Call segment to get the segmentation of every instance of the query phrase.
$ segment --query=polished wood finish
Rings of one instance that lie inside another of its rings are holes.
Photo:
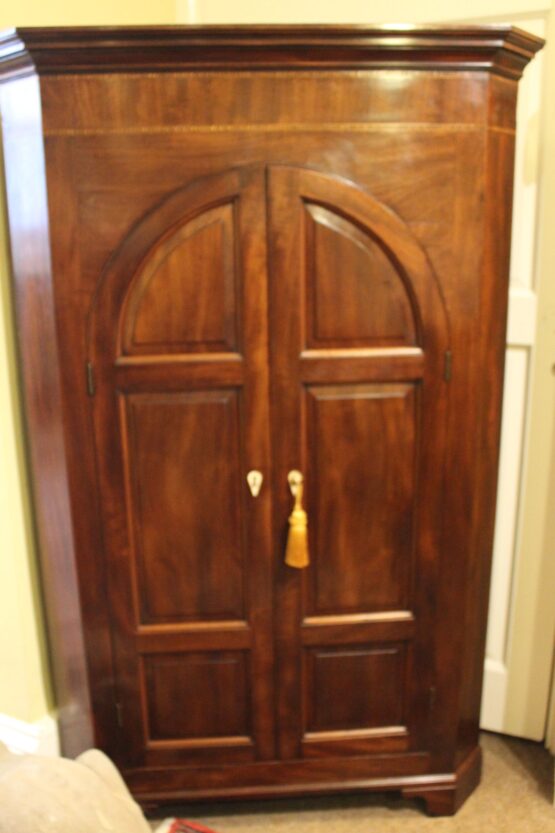
[[[390,725],[398,725],[406,733],[402,747],[413,750],[427,749],[428,697],[434,683],[427,646],[435,581],[433,548],[440,535],[440,480],[426,477],[428,470],[442,470],[445,462],[443,358],[449,346],[446,310],[423,250],[405,224],[384,205],[349,182],[312,171],[278,166],[269,170],[270,220],[270,306],[274,323],[271,336],[272,383],[274,414],[274,468],[279,552],[289,501],[283,486],[288,471],[296,467],[305,473],[312,564],[304,575],[284,575],[276,582],[280,745],[283,759],[320,755],[399,748],[398,734],[390,734]],[[378,616],[364,623],[367,645],[351,646],[356,623],[348,618],[343,650],[327,648],[327,616],[340,631],[344,616],[395,611],[408,611],[418,624],[404,644],[383,646],[371,630],[382,625]],[[330,357],[329,338],[318,339],[318,307],[336,327],[332,343],[341,343],[344,362],[349,362],[349,342],[358,357],[348,384],[336,378],[337,361]],[[405,362],[407,342],[416,341],[421,350],[420,374],[406,383],[389,381],[397,361]],[[302,622],[308,615],[320,628],[321,650],[304,648]],[[351,721],[332,736],[326,732],[340,729],[330,704],[339,696],[334,672],[340,673],[342,708],[351,713]],[[345,298],[342,310],[334,315],[337,300],[327,291],[331,280],[340,280]],[[358,703],[361,681],[367,679],[372,717]],[[334,231],[321,239],[314,234],[315,215]],[[356,315],[365,302],[367,331],[362,333]],[[320,367],[317,385],[304,374],[314,362]],[[366,298],[360,296],[361,271],[372,288]],[[329,725],[311,716],[325,713],[328,702]],[[393,689],[399,700],[391,712]],[[281,423],[292,426],[292,431],[279,431]],[[319,259],[326,269],[318,274]],[[375,304],[381,314],[373,318]],[[369,683],[379,678],[379,688]]]
[[[481,749],[477,746],[462,762],[457,768],[453,777],[435,782],[431,779],[426,778],[420,779],[420,783],[402,788],[402,797],[423,799],[429,814],[433,816],[443,816],[455,814],[479,783],[482,769],[482,760]]]
[[[6,33],[0,44],[0,59],[9,62],[8,71],[29,71],[30,58],[40,73],[138,71],[165,71],[200,67],[222,69],[239,65],[248,69],[287,65],[292,68],[332,67],[338,69],[360,66],[367,68],[395,65],[410,69],[436,67],[486,69],[518,79],[531,55],[541,47],[542,41],[514,27],[501,25],[436,27],[327,26],[266,26],[122,27],[43,29],[22,28]]]
[[[9,231],[23,397],[28,431],[28,451],[38,547],[41,554],[41,577],[44,595],[48,602],[46,609],[49,630],[55,649],[52,660],[60,720],[66,732],[65,747],[68,754],[76,754],[93,741],[90,700],[100,716],[103,709],[94,694],[89,692],[83,638],[85,612],[79,605],[63,422],[60,383],[59,352],[55,334],[55,316],[49,238],[49,227],[40,113],[40,91],[37,77],[26,77],[0,87],[0,104],[7,203],[9,207]],[[101,609],[105,606],[100,583],[91,585],[91,594]],[[99,633],[98,647],[100,652],[110,637],[105,626]]]
[[[248,492],[246,473],[253,468],[269,471],[268,363],[266,357],[264,283],[265,239],[262,171],[248,169],[200,180],[159,203],[123,242],[113,257],[92,306],[89,353],[98,386],[93,405],[100,499],[110,605],[119,618],[113,634],[120,717],[127,739],[124,760],[129,765],[166,762],[170,751],[177,760],[196,760],[202,750],[205,759],[232,761],[234,747],[243,761],[247,744],[250,757],[269,758],[273,751],[270,534],[270,494],[266,488],[255,503]],[[240,361],[241,375],[232,382],[227,372],[229,355]],[[175,698],[181,689],[188,717],[180,717]],[[198,711],[186,706],[189,691],[199,700]],[[179,637],[194,630],[191,651]],[[200,379],[194,371],[199,360],[207,372]],[[241,653],[234,639],[242,634]],[[148,644],[136,642],[148,633]],[[178,373],[173,362],[182,357]],[[212,642],[201,642],[207,632]]]
[[[164,240],[142,268],[141,273],[128,300],[123,345],[123,354],[152,353],[224,352],[236,349],[236,282],[234,252],[236,244],[233,217],[233,203],[229,203],[207,211],[181,227],[177,233]]]
[[[277,27],[18,30],[0,38],[1,100],[18,326],[38,529],[64,749],[71,754],[94,742],[115,757],[134,793],[143,802],[393,789],[425,800],[431,813],[453,813],[479,781],[478,718],[494,512],[506,310],[516,79],[542,42],[508,26],[437,28]],[[292,468],[304,472],[311,564],[301,571],[283,564],[292,496],[286,479]],[[245,479],[251,469],[263,473],[262,491],[254,498]]]

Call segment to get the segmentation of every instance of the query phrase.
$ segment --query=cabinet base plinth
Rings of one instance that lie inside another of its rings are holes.
[[[409,786],[402,789],[403,798],[421,798],[425,803],[428,814],[432,816],[447,816],[454,815],[478,785],[481,777],[482,761],[481,750],[478,746],[465,760],[456,771],[453,783],[441,784],[427,783],[423,782],[420,786]]]
[[[354,794],[368,792],[400,792],[404,799],[423,799],[429,816],[447,816],[455,814],[479,783],[481,774],[481,749],[476,747],[454,773],[440,774],[422,774],[411,776],[359,779],[350,779],[343,782],[334,779],[329,781],[298,783],[285,782],[279,783],[251,784],[247,786],[216,786],[201,788],[199,784],[195,789],[175,784],[171,790],[149,790],[145,780],[141,789],[130,783],[135,798],[148,813],[157,805],[172,804],[186,804],[205,801],[225,802],[344,794]]]

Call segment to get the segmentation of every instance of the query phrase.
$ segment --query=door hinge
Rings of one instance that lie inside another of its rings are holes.
[[[115,704],[117,724],[119,728],[123,728],[123,708],[121,703],[116,701]]]
[[[89,396],[94,396],[96,388],[95,385],[94,368],[92,362],[87,362],[86,367],[86,376],[87,392]]]
[[[445,381],[450,381],[452,377],[452,354],[450,350],[445,351],[444,358],[444,377]]]
[[[428,707],[430,714],[433,712],[435,706],[436,698],[436,690],[435,686],[430,686],[428,693]]]

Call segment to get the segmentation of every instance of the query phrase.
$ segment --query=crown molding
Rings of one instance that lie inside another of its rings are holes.
[[[486,71],[517,80],[534,54],[542,48],[544,40],[508,25],[466,26],[347,26],[306,26],[211,26],[18,28],[0,34],[0,79],[4,80],[37,71],[38,75],[88,73],[221,70],[232,68],[253,71],[258,69],[311,70],[396,68],[405,69]]]

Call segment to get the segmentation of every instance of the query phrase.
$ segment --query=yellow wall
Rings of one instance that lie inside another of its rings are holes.
[[[4,4],[0,10],[0,29],[16,26],[109,25],[133,25],[163,23],[173,23],[176,19],[176,5],[174,0],[157,0],[153,2],[137,0],[82,0],[71,4],[64,0],[12,0],[11,5]]]
[[[466,0],[463,6],[449,0],[364,0],[277,0],[196,0],[187,4],[187,11],[194,21],[200,23],[325,23],[350,22],[355,23],[438,22],[489,15],[511,15],[542,8],[546,4],[539,0]],[[184,22],[188,17],[180,17]]]
[[[44,625],[33,541],[33,533],[24,458],[9,285],[8,252],[3,201],[0,205],[0,713],[32,723],[50,712],[53,706],[49,675]],[[176,19],[176,7],[173,0],[159,0],[155,3],[135,0],[85,0],[69,5],[63,0],[19,0],[10,6],[2,4],[0,11],[0,30],[14,26],[173,23]],[[3,183],[0,178],[0,190],[3,195]]]
[[[32,541],[32,528],[28,506],[16,379],[9,291],[7,280],[8,267],[5,224],[1,221],[0,226],[0,713],[30,721],[40,718],[48,711],[50,700],[41,614]]]

